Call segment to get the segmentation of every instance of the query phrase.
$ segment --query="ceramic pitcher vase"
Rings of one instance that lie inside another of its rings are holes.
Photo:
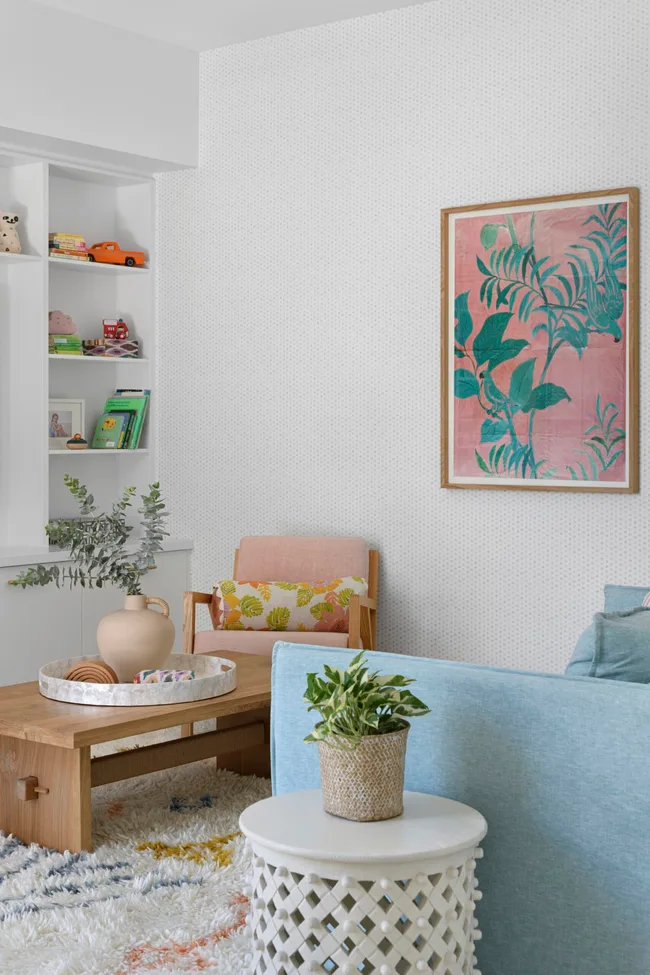
[[[173,622],[169,618],[169,606],[162,598],[139,595],[126,595],[123,609],[108,614],[101,619],[97,632],[97,642],[101,658],[114,669],[121,683],[131,682],[135,674],[142,670],[163,668],[173,648],[175,629]],[[148,608],[152,603],[162,607],[162,614]]]

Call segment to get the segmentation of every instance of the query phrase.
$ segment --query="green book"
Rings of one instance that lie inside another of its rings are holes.
[[[118,449],[124,433],[128,425],[129,419],[128,414],[107,411],[102,414],[97,422],[94,436],[92,442],[92,449]]]
[[[120,413],[133,411],[135,415],[133,421],[131,429],[127,436],[127,440],[125,444],[125,449],[137,449],[140,442],[149,400],[148,394],[139,394],[119,391],[107,400],[104,409],[104,413]]]

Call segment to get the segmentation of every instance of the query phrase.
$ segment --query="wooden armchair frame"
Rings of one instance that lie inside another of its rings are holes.
[[[376,625],[379,564],[379,550],[369,550],[368,593],[366,597],[355,595],[350,599],[349,612],[349,636],[348,645],[350,649],[364,649],[372,651],[376,649]],[[203,604],[209,605],[213,595],[209,593],[187,591],[184,597],[182,649],[184,653],[193,653],[196,633],[196,607]],[[238,548],[235,552],[233,578],[237,580]]]

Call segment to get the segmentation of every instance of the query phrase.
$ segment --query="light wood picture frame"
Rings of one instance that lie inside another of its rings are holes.
[[[625,188],[442,209],[441,215],[441,487],[637,493],[639,489],[639,398],[638,321],[639,289],[639,189]]]
[[[85,399],[67,399],[53,398],[48,400],[48,441],[50,450],[66,450],[67,441],[78,433],[85,438]]]

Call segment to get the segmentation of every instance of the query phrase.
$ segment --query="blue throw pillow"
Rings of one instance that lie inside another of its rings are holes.
[[[579,638],[572,658],[565,672],[571,676],[585,676],[650,684],[650,607],[638,607],[618,612],[598,613],[594,615],[593,623]]]
[[[604,612],[608,613],[629,610],[642,605],[644,599],[650,591],[650,587],[620,586],[622,585],[606,585],[604,588]]]

